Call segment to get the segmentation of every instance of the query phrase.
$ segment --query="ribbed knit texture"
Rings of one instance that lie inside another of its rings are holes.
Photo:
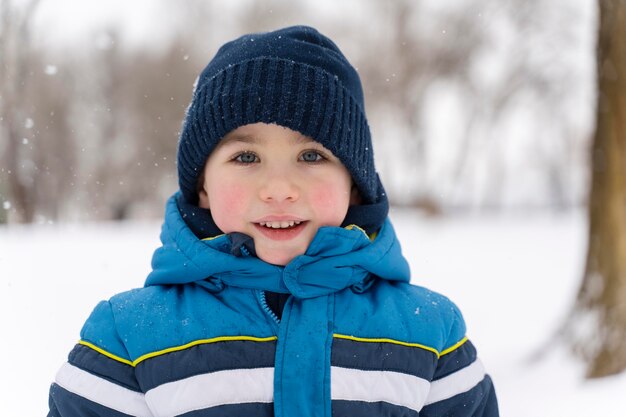
[[[338,157],[350,172],[366,204],[386,199],[375,170],[370,132],[364,111],[363,94],[358,74],[333,42],[312,28],[299,26],[268,33],[247,35],[224,45],[200,75],[184,123],[179,143],[178,158],[179,184],[185,200],[193,204],[197,203],[197,181],[211,152],[224,135],[240,126],[260,122],[277,124],[299,132],[316,140]]]

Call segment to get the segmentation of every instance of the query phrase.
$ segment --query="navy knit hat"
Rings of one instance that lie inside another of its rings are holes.
[[[338,157],[351,174],[365,205],[387,200],[375,170],[370,133],[364,110],[363,92],[358,74],[333,42],[313,28],[302,26],[295,26],[271,32],[246,35],[223,45],[198,78],[182,129],[178,152],[179,185],[184,198],[188,203],[198,204],[197,183],[208,157],[220,140],[229,132],[244,125],[260,122],[277,124],[299,132],[316,140]]]

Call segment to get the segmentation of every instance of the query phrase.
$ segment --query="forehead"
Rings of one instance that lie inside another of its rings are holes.
[[[228,133],[220,142],[218,146],[220,147],[232,144],[241,143],[255,145],[264,145],[270,141],[277,140],[291,143],[295,145],[301,144],[318,143],[313,139],[298,132],[281,126],[261,123],[243,126]]]

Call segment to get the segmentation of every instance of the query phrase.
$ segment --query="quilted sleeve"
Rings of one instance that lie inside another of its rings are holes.
[[[81,331],[81,339],[69,354],[67,363],[63,364],[50,388],[48,417],[70,417],[89,416],[115,417],[130,416],[153,417],[145,401],[144,396],[135,376],[135,370],[127,352],[115,329],[115,323],[109,302],[103,301],[94,310]]]
[[[435,372],[425,404],[419,416],[434,417],[444,416],[453,417],[499,417],[497,400],[492,380],[486,373],[482,363],[473,344],[465,335],[465,325],[462,317],[457,308],[456,313],[457,319],[451,329],[446,348],[440,353]]]

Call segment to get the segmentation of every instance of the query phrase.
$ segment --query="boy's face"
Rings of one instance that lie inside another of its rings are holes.
[[[353,186],[350,174],[341,162],[328,150],[312,139],[290,129],[272,124],[257,123],[240,127],[226,135],[208,158],[204,171],[204,183],[199,195],[199,207],[209,208],[216,224],[224,233],[237,232],[245,233],[253,238],[258,257],[266,262],[278,265],[285,265],[295,257],[304,253],[320,226],[339,226],[345,218],[349,205],[358,202],[358,194]]]

